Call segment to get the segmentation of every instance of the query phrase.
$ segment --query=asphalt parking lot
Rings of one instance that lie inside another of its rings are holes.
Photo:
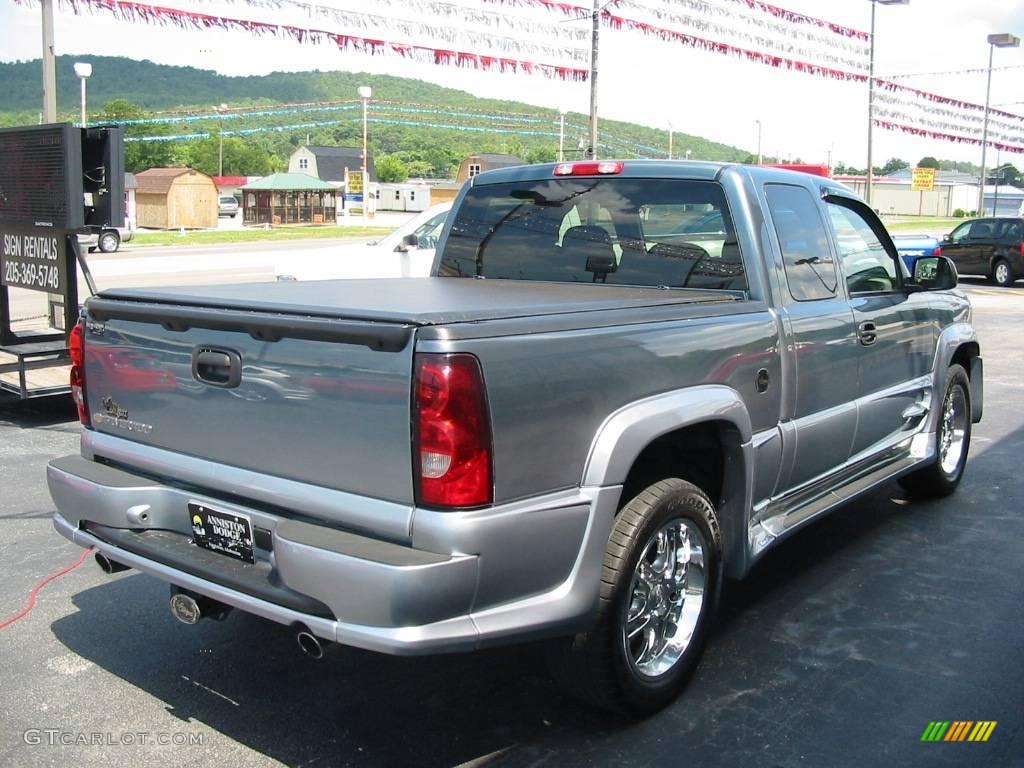
[[[1023,285],[1004,291],[967,279],[986,362],[986,413],[975,430],[966,477],[956,495],[943,501],[911,504],[893,483],[805,530],[765,558],[745,582],[727,586],[719,627],[687,692],[667,710],[641,723],[622,722],[568,700],[545,675],[537,647],[525,646],[458,656],[402,659],[340,648],[318,663],[301,656],[291,630],[235,611],[224,622],[185,627],[170,616],[165,584],[131,571],[108,578],[90,560],[42,588],[33,611],[0,631],[3,684],[0,688],[0,765],[347,766],[858,766],[890,765],[1024,766],[1024,482]],[[83,552],[53,532],[43,467],[49,459],[76,451],[79,428],[69,401],[62,399],[0,405],[0,625],[23,609],[33,588],[48,575],[74,564]],[[998,722],[986,743],[922,743],[921,735],[933,720]]]

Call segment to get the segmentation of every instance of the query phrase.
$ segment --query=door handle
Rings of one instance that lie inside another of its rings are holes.
[[[877,329],[874,323],[870,322],[862,322],[858,327],[858,340],[861,345],[868,346],[874,344],[877,340]]]
[[[241,363],[240,356],[237,352],[230,350],[200,347],[193,350],[192,363],[192,372],[195,379],[209,385],[226,388],[237,387],[241,380]]]

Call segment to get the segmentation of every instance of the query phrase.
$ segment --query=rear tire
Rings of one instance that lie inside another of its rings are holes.
[[[992,279],[999,287],[1008,287],[1012,285],[1016,279],[1009,262],[1004,259],[998,259],[993,266]]]
[[[602,569],[598,621],[589,632],[551,642],[546,650],[549,667],[556,680],[575,696],[588,703],[631,715],[647,715],[664,707],[679,695],[698,663],[717,608],[721,579],[720,531],[716,511],[708,498],[698,487],[676,477],[654,483],[631,499],[619,513],[609,539]]]
[[[98,246],[99,250],[105,253],[112,253],[118,250],[120,243],[120,235],[114,230],[106,230],[100,233],[98,240]]]
[[[952,494],[959,484],[965,468],[972,430],[970,382],[965,369],[958,364],[950,365],[947,375],[936,437],[936,458],[932,463],[901,478],[899,482],[910,496],[922,498],[940,498]]]

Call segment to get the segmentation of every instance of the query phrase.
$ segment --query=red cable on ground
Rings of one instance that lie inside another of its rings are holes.
[[[25,608],[17,614],[10,618],[0,623],[0,629],[3,629],[19,620],[32,611],[35,606],[39,591],[48,583],[68,573],[81,565],[85,560],[88,555],[94,551],[95,547],[90,547],[82,552],[78,560],[73,564],[46,577],[34,587],[30,594],[28,602]]]

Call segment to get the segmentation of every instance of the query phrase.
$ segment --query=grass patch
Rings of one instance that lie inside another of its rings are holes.
[[[140,246],[179,246],[233,243],[314,239],[368,238],[381,237],[393,231],[393,227],[336,226],[320,227],[295,226],[279,226],[268,229],[257,228],[234,230],[208,230],[188,231],[183,235],[177,231],[137,232],[130,244]]]
[[[962,218],[944,217],[887,217],[882,217],[887,229],[891,232],[947,233],[966,220]]]

